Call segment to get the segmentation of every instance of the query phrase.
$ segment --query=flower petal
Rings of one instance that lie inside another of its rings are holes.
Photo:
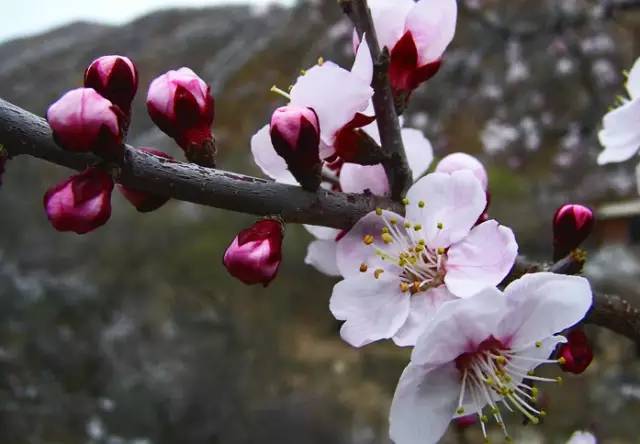
[[[580,431],[576,431],[570,438],[567,444],[597,444],[597,440],[596,440],[595,436],[588,432]]]
[[[517,256],[518,248],[512,229],[500,225],[494,220],[489,220],[473,228],[469,234],[461,241],[451,246],[447,254],[447,271],[445,277],[445,283],[450,291],[459,297],[469,297],[488,286],[495,286],[501,282],[511,269]]]
[[[305,263],[312,266],[322,273],[331,276],[340,276],[340,274],[336,264],[336,250],[337,242],[334,240],[317,240],[310,243],[307,250],[307,254],[305,258]]]
[[[424,292],[417,293],[411,296],[410,313],[405,323],[393,337],[395,344],[399,346],[414,346],[418,338],[427,326],[428,322],[434,317],[438,309],[445,303],[457,299],[454,295],[449,292],[445,286],[441,286]]]
[[[415,181],[425,173],[433,161],[433,150],[430,141],[424,136],[422,132],[416,129],[406,128],[401,131],[402,138],[409,167],[411,169],[413,181]]]
[[[391,51],[395,45],[404,33],[404,28],[407,16],[415,4],[412,0],[371,0],[367,3],[370,8],[377,37],[381,48],[386,47]]]
[[[522,348],[549,337],[576,324],[583,319],[592,304],[592,293],[589,282],[582,277],[562,275],[544,272],[527,274],[508,285],[505,291],[508,313],[500,324],[498,334],[502,337],[511,337],[511,342],[510,346],[514,349]]]
[[[408,14],[405,26],[405,31],[410,31],[415,42],[418,52],[418,64],[421,66],[440,59],[445,50],[454,37],[455,33],[457,17],[457,5],[456,0],[420,0]]]
[[[371,273],[367,273],[345,279],[335,285],[330,301],[330,310],[337,319],[346,321],[341,328],[341,335],[344,340],[355,347],[360,347],[375,341],[392,337],[405,322],[409,312],[410,300],[408,295],[401,292],[399,279],[383,275],[377,280]]]
[[[304,228],[316,238],[322,240],[331,240],[335,241],[339,234],[340,234],[341,230],[336,229],[328,227],[312,225],[304,225]]]
[[[628,102],[606,114],[603,120],[603,128],[598,135],[599,140],[605,149],[599,154],[597,162],[601,165],[614,162],[621,162],[629,159],[637,152],[640,147],[640,125],[638,125],[638,117],[640,114],[640,98]]]
[[[255,162],[264,174],[278,182],[287,184],[298,185],[298,183],[290,172],[287,167],[286,161],[276,153],[271,141],[269,125],[265,125],[251,138],[251,149]]]
[[[409,364],[401,376],[393,398],[390,413],[390,436],[395,444],[436,444],[445,432],[453,416],[461,387],[459,373],[453,364],[445,365],[431,371],[427,371],[421,366]]]
[[[629,74],[626,85],[627,90],[631,98],[635,99],[640,97],[640,57],[634,64]]]
[[[356,54],[354,62],[352,66],[351,73],[358,77],[366,84],[371,84],[373,76],[373,63],[369,47],[365,37],[363,39],[362,44],[359,45]]]
[[[390,191],[389,183],[383,166],[379,164],[377,165],[365,166],[352,163],[345,163],[340,172],[340,185],[343,192],[350,193],[363,193],[367,190],[374,195],[383,196],[389,195]]]
[[[460,170],[451,174],[439,173],[431,173],[416,182],[410,189],[407,195],[409,202],[406,212],[406,217],[411,223],[421,223],[427,245],[431,248],[447,247],[463,239],[469,232],[482,213],[486,205],[486,195],[480,183],[470,170]],[[421,200],[425,203],[424,209],[417,206]]]

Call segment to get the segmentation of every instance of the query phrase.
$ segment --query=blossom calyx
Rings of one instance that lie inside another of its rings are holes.
[[[553,256],[556,261],[564,257],[580,246],[580,245],[589,235],[592,231],[594,223],[594,216],[592,210],[587,207],[576,204],[568,204],[562,206],[556,210],[553,219]]]
[[[169,198],[146,192],[122,185],[118,185],[118,188],[121,193],[138,211],[143,213],[153,211],[158,209],[168,202]],[[162,151],[152,148],[143,147],[138,150],[165,159],[174,160],[173,157]]]
[[[117,55],[109,55],[100,57],[93,61],[89,66],[85,72],[84,83],[85,87],[92,88],[101,95],[119,107],[125,115],[130,115],[131,105],[137,91],[138,85],[138,74],[137,69],[133,63],[129,58]]]
[[[322,164],[319,153],[320,137],[320,130],[317,115],[311,108],[290,105],[279,108],[273,113],[270,126],[270,134],[272,143],[276,153],[286,161],[289,170],[300,184],[307,190],[314,191],[320,186]]]
[[[73,176],[49,189],[44,196],[44,205],[47,216],[53,227],[58,231],[72,231],[78,234],[85,234],[105,224],[111,215],[111,195],[114,183],[110,175],[99,168],[91,167],[81,173]]]
[[[202,166],[215,167],[215,158],[216,150],[211,128],[214,118],[214,100],[209,86],[189,68],[182,68],[170,71],[155,79],[150,85],[147,98],[147,107],[150,117],[161,130],[174,139],[185,152],[187,159]]]
[[[248,285],[262,284],[266,287],[276,276],[282,257],[283,224],[275,219],[265,219],[257,222],[250,227],[241,231],[227,248],[223,258],[223,263],[231,275]]]
[[[65,150],[77,152],[93,152],[108,160],[121,160],[124,152],[122,144],[123,140],[122,122],[123,116],[121,110],[110,101],[99,94],[92,88],[80,88],[68,92],[48,108],[47,119],[52,130],[54,139]]]
[[[580,374],[585,371],[592,361],[593,357],[593,351],[588,339],[582,328],[574,328],[567,336],[567,342],[561,345],[558,352],[558,356],[561,362],[561,367],[563,371],[576,374]]]

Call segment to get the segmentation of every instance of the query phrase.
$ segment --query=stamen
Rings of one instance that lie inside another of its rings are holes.
[[[364,244],[369,245],[373,244],[374,240],[374,238],[372,235],[366,234],[368,235],[364,235],[363,240]]]
[[[383,269],[376,269],[374,272],[374,277],[378,280],[384,271]]]
[[[269,91],[280,95],[288,100],[291,100],[289,93],[279,88],[275,85],[273,85]]]
[[[363,263],[362,263],[359,268],[359,271],[363,273],[367,272],[368,268],[367,264]]]

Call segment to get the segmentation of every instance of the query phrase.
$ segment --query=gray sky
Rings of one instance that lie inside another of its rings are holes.
[[[0,42],[19,37],[36,33],[77,20],[95,20],[108,23],[124,23],[136,17],[157,9],[180,6],[185,7],[193,7],[229,3],[249,3],[257,5],[265,5],[271,3],[280,3],[291,4],[293,0],[87,0],[18,0],[3,2],[1,9],[2,18],[0,22]]]

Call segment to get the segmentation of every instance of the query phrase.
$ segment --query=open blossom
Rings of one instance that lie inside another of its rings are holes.
[[[83,152],[93,151],[100,155],[117,159],[121,157],[123,152],[122,143],[121,113],[118,108],[91,88],[80,88],[68,92],[56,102],[50,106],[47,112],[47,119],[57,143],[63,148],[70,151]]]
[[[378,210],[363,217],[338,243],[337,266],[344,279],[335,286],[330,302],[330,309],[337,319],[346,321],[341,330],[342,339],[357,347],[382,339],[392,338],[396,344],[403,346],[414,345],[426,322],[444,302],[458,298],[470,297],[482,288],[499,284],[512,267],[517,253],[517,245],[512,231],[493,220],[474,226],[486,204],[485,194],[480,183],[469,170],[461,170],[451,174],[433,173],[422,178],[411,187],[406,198],[406,218],[388,211]]]
[[[567,444],[597,444],[597,440],[596,440],[595,436],[588,432],[582,431],[576,431],[570,438]]]
[[[594,216],[592,210],[587,207],[577,204],[567,204],[558,208],[555,213],[553,219],[553,256],[556,261],[564,257],[580,246],[580,244],[591,234],[594,224]]]
[[[628,160],[637,153],[640,146],[640,125],[638,125],[638,117],[640,113],[640,59],[638,59],[629,74],[626,86],[630,99],[625,99],[621,105],[605,115],[603,121],[603,127],[597,136],[604,149],[597,158],[600,165]]]
[[[400,0],[370,0],[369,5],[380,45],[388,47],[391,57],[389,71],[392,88],[396,96],[402,95],[407,96],[423,82],[435,75],[440,67],[443,54],[447,47],[454,37],[457,17],[457,5],[455,0]]]
[[[92,167],[79,174],[72,176],[63,182],[49,189],[44,196],[44,204],[47,217],[55,229],[59,231],[72,231],[78,234],[85,234],[105,224],[111,215],[111,195],[114,185],[112,177],[101,169]]]
[[[154,211],[161,207],[169,201],[169,198],[141,191],[119,184],[118,188],[122,195],[140,212],[149,212]],[[138,149],[141,151],[161,158],[173,160],[173,157],[162,151],[152,148],[142,147]]]
[[[399,380],[390,411],[390,435],[395,444],[427,444],[439,442],[452,418],[476,413],[486,439],[486,424],[493,419],[509,437],[503,416],[506,411],[516,411],[536,425],[545,412],[538,410],[535,404],[539,389],[532,384],[560,381],[560,378],[538,377],[533,371],[539,364],[563,362],[548,358],[558,343],[565,342],[564,338],[556,334],[580,321],[591,306],[592,294],[588,281],[581,277],[542,273],[527,274],[508,285],[504,292],[494,288],[487,288],[470,298],[459,300],[443,305],[420,337],[412,353],[411,360]]]
[[[114,55],[100,57],[92,62],[85,72],[85,78],[84,83],[86,88],[92,88],[101,95],[119,107],[126,114],[130,114],[131,104],[138,88],[138,75],[136,67],[130,59],[126,57]]]
[[[260,283],[266,286],[275,278],[282,258],[281,252],[283,236],[283,226],[278,220],[266,219],[257,222],[250,227],[241,231],[227,248],[223,258],[223,263],[231,275],[249,285]]]

